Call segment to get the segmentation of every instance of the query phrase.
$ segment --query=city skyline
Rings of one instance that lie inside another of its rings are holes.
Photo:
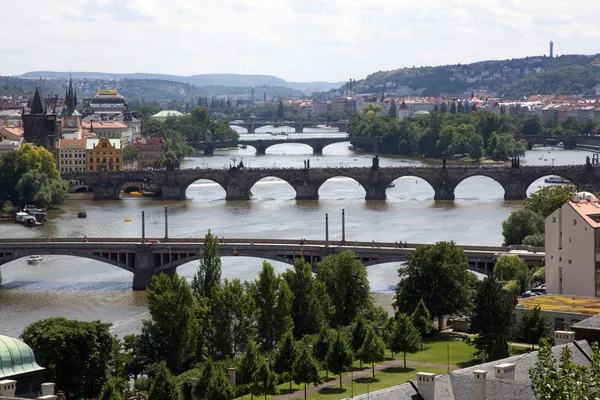
[[[595,43],[600,37],[594,18],[600,10],[600,5],[592,0],[580,0],[577,5],[563,0],[548,2],[533,0],[526,3],[510,0],[486,0],[472,4],[457,0],[424,0],[417,3],[403,3],[386,0],[359,1],[355,0],[331,0],[302,2],[291,0],[224,0],[213,3],[173,0],[167,4],[157,0],[104,0],[73,2],[56,0],[50,10],[42,0],[30,0],[18,5],[0,4],[0,13],[5,17],[0,27],[1,53],[0,75],[16,75],[36,70],[126,73],[141,72],[186,75],[218,73],[255,74],[273,75],[289,81],[344,81],[349,78],[360,79],[373,72],[413,66],[463,63],[549,54],[549,41],[554,41],[554,55],[598,53]]]

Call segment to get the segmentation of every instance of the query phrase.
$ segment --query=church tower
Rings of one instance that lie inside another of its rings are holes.
[[[70,79],[68,89],[65,94],[65,100],[63,109],[60,115],[61,121],[61,139],[74,139],[78,140],[82,139],[81,128],[82,126],[81,121],[82,115],[77,110],[77,96],[72,84],[72,79]]]
[[[23,110],[22,118],[24,133],[24,142],[35,145],[44,147],[51,152],[53,151],[57,132],[57,117],[55,113],[48,113],[46,107],[39,85],[36,88],[30,111],[27,115]]]

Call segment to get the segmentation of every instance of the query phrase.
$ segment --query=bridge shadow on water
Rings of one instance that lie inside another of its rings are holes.
[[[76,282],[70,283],[47,281],[30,281],[18,280],[4,283],[2,286],[2,290],[25,290],[29,292],[42,291],[71,291],[75,292],[82,291],[131,291],[131,281],[123,282],[97,281],[99,282]]]

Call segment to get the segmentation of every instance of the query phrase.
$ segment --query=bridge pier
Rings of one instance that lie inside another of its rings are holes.
[[[135,261],[134,274],[132,286],[132,290],[145,290],[150,284],[152,278],[155,274],[154,272],[153,255],[152,248],[148,245],[140,244],[136,246]]]
[[[93,200],[120,200],[120,187],[111,186],[107,183],[101,183],[97,185],[90,185],[93,191],[94,196]]]
[[[510,183],[503,185],[505,192],[504,196],[504,200],[522,200],[527,198],[527,185],[517,182],[515,183]]]
[[[341,133],[343,133],[347,132],[347,125],[339,125],[338,127],[338,131]]]
[[[434,200],[451,200],[451,201],[455,200],[455,193],[454,191],[455,187],[445,184],[447,183],[442,183],[442,185],[437,187],[434,187],[435,194],[434,195]]]
[[[295,132],[296,133],[303,133],[303,128],[305,127],[301,124],[299,124],[294,126]]]
[[[239,185],[234,183],[226,187],[226,201],[241,201],[250,200],[251,195],[250,194],[250,188],[244,185]]]
[[[366,195],[365,200],[369,201],[372,200],[386,200],[387,197],[386,194],[387,185],[375,184],[373,185],[364,186],[364,187],[366,191]]]
[[[299,185],[293,185],[296,192],[296,196],[295,200],[318,200],[319,198],[318,190],[318,186],[305,182]]]
[[[323,153],[323,144],[319,143],[314,143],[316,144],[311,144],[311,145],[313,149],[313,154],[316,155],[322,155]]]
[[[205,155],[214,155],[214,146],[211,142],[211,144],[205,144],[203,147],[203,151]]]
[[[245,127],[247,128],[248,133],[256,133],[256,127],[253,125]]]
[[[164,200],[186,200],[186,187],[180,185],[170,186],[165,185],[160,188],[160,198]]]
[[[266,154],[266,150],[267,146],[263,144],[258,144],[256,147],[256,155],[264,155]]]

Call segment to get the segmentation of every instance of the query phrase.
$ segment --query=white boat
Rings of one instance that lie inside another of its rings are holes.
[[[27,264],[38,264],[42,262],[43,260],[43,258],[41,256],[37,255],[31,255],[27,260]]]
[[[572,183],[568,180],[559,176],[552,176],[545,179],[545,183],[560,184],[570,184]]]

